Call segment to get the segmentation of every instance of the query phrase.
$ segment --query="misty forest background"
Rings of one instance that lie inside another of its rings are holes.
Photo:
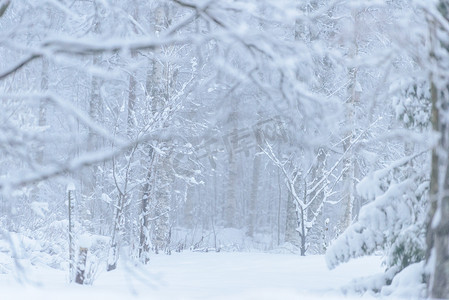
[[[39,0],[30,1],[0,0],[0,254],[8,263],[0,264],[1,274],[22,267],[20,258],[73,272],[79,262],[86,265],[80,283],[93,283],[97,268],[115,269],[123,256],[147,265],[153,255],[189,249],[196,251],[267,251],[325,255],[330,268],[351,258],[380,252],[385,253],[387,270],[382,284],[390,284],[394,276],[417,262],[432,296],[449,296],[449,268],[438,268],[447,263],[449,204],[445,190],[449,188],[448,151],[449,1],[260,0],[191,1]]]

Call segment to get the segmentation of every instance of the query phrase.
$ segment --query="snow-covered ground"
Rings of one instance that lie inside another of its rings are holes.
[[[79,300],[94,299],[224,299],[337,299],[344,296],[340,288],[355,278],[371,275],[382,271],[380,257],[368,257],[356,260],[338,267],[330,272],[327,268],[323,256],[311,256],[303,257],[291,254],[241,253],[212,252],[206,253],[186,252],[169,255],[153,255],[150,264],[144,268],[135,266],[122,260],[118,269],[112,272],[100,272],[92,286],[82,286],[67,283],[67,273],[46,267],[30,266],[30,270],[26,273],[34,283],[19,284],[11,274],[0,274],[0,299],[75,299]]]

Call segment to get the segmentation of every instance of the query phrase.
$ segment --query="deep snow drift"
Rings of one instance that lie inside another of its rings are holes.
[[[42,266],[28,266],[27,276],[35,283],[18,284],[12,274],[0,274],[0,299],[97,299],[249,299],[333,299],[345,296],[341,289],[353,279],[382,272],[381,258],[373,256],[355,260],[329,271],[326,266],[324,256],[311,256],[303,257],[291,254],[241,253],[214,253],[185,252],[171,255],[153,255],[150,264],[144,267],[135,266],[130,261],[120,260],[119,268],[112,272],[99,271],[92,286],[82,286],[67,283],[67,273]]]

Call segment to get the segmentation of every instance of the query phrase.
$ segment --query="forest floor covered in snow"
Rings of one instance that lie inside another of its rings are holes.
[[[323,256],[309,256],[303,257],[291,254],[241,253],[212,252],[204,253],[186,252],[169,255],[153,255],[150,264],[144,267],[136,266],[122,259],[118,269],[111,272],[99,271],[92,286],[81,286],[67,283],[68,276],[65,272],[42,266],[29,266],[25,274],[28,278],[27,282],[21,284],[10,274],[0,274],[0,299],[97,299],[249,299],[318,299],[324,297],[328,299],[338,299],[346,296],[341,288],[349,283],[353,279],[382,272],[381,257],[367,257],[342,265],[331,271],[327,269]],[[371,297],[364,295],[365,299]],[[359,297],[354,294],[349,296]]]

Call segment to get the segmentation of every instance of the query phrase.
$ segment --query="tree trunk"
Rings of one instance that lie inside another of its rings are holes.
[[[155,170],[156,182],[155,198],[154,199],[156,202],[154,206],[153,236],[153,240],[152,242],[156,252],[160,251],[167,251],[169,245],[170,225],[169,221],[170,205],[170,188],[172,180],[169,168],[169,159],[171,154],[171,150],[168,146],[165,150],[163,155],[156,155],[157,159],[155,163],[157,170]]]
[[[49,101],[45,98],[41,98],[39,101],[39,115],[38,126],[42,128],[46,126],[47,124],[47,101]],[[48,70],[49,64],[47,59],[43,58],[42,63],[41,88],[42,92],[47,92],[48,90],[49,84],[48,75],[49,77]],[[37,159],[38,164],[42,164],[43,163],[44,153],[44,147],[42,147],[38,150]]]
[[[301,218],[301,222],[300,233],[301,241],[300,252],[301,256],[305,256],[307,250],[306,247],[307,247],[306,242],[306,238],[307,232],[306,234],[305,219],[305,213],[304,209],[301,208],[300,212]]]
[[[152,180],[153,167],[154,150],[150,147],[148,156],[149,160],[148,167],[145,184],[143,188],[143,193],[141,205],[141,210],[139,218],[140,229],[139,246],[139,258],[142,263],[146,264],[150,261],[149,254],[151,241],[150,238],[150,202],[152,190],[152,186],[151,182]]]
[[[282,187],[280,175],[280,171],[278,168],[277,172],[278,190],[278,197],[277,224],[277,246],[281,245],[280,244],[281,238],[281,215],[282,195]]]
[[[439,204],[435,215],[431,225],[434,236],[435,265],[431,282],[431,298],[446,299],[449,297],[449,164],[446,162],[446,171],[441,199],[439,199]]]
[[[130,74],[129,80],[129,84],[127,114],[127,134],[129,139],[133,138],[134,132],[136,129],[136,121],[135,123],[136,118],[135,114],[136,96],[136,90],[137,82],[134,74]],[[134,58],[136,54],[135,55],[135,51],[131,52],[131,57]]]
[[[300,242],[298,232],[297,230],[298,226],[298,217],[296,209],[296,206],[293,197],[290,192],[288,193],[287,212],[286,224],[285,235],[285,242],[291,243],[293,245],[298,247],[300,246]]]
[[[74,222],[73,218],[75,209],[75,200],[74,195],[75,191],[74,186],[70,185],[67,187],[68,203],[68,219],[69,223],[68,227],[69,235],[69,281],[72,282],[74,273],[74,254],[75,250],[74,241]]]
[[[154,192],[153,205],[150,207],[154,207],[152,227],[152,243],[155,248],[156,254],[159,250],[168,251],[170,231],[170,219],[171,185],[173,181],[170,161],[173,154],[173,146],[170,140],[162,140],[158,142],[158,147],[164,152],[155,154],[153,160]],[[170,62],[160,61],[153,59],[153,71],[151,79],[147,84],[151,81],[152,108],[153,116],[170,108],[172,98],[171,94],[174,87],[174,77],[172,73]],[[168,27],[170,18],[168,5],[160,3],[155,10],[155,30],[156,36],[164,28]],[[165,121],[159,125],[164,128],[168,126]],[[162,48],[159,52],[160,57],[165,56]]]
[[[428,262],[433,255],[434,263],[432,269],[429,284],[429,293],[432,298],[449,298],[449,154],[446,135],[447,125],[440,123],[440,108],[447,108],[447,99],[440,99],[441,94],[432,79],[431,86],[432,114],[432,127],[435,132],[440,132],[443,136],[436,147],[432,151],[431,179],[429,192],[430,204],[428,217],[426,241],[427,243],[427,251],[426,256]],[[439,176],[445,163],[445,175],[442,189],[439,188]],[[446,156],[443,161],[439,156],[438,152],[444,149]]]
[[[92,221],[94,219],[96,212],[97,199],[99,199],[101,194],[101,187],[102,183],[99,179],[98,168],[100,164],[96,163],[86,168],[85,172],[82,178],[82,190],[84,205],[87,208],[82,210],[86,212],[82,217],[82,219]],[[91,121],[101,124],[102,123],[103,107],[100,91],[101,85],[101,79],[94,75],[93,74],[91,81],[91,98],[89,102],[89,117]],[[87,146],[87,152],[93,152],[99,149],[101,144],[100,137],[94,129],[88,127]],[[93,55],[93,65],[96,66],[100,65],[101,55]],[[92,223],[90,229],[95,233],[96,227]],[[97,25],[95,25],[94,31],[97,32]]]
[[[117,264],[119,256],[120,242],[121,234],[123,230],[124,212],[123,210],[126,200],[123,195],[120,195],[118,201],[116,209],[115,207],[115,212],[114,225],[108,259],[107,271],[111,271],[116,269]]]
[[[355,197],[355,188],[354,184],[355,176],[355,154],[351,145],[355,134],[355,124],[356,120],[355,111],[357,103],[360,101],[360,93],[361,93],[357,77],[358,69],[356,68],[350,68],[348,71],[350,81],[350,85],[348,87],[348,98],[346,104],[346,120],[345,124],[347,128],[347,133],[343,145],[344,153],[350,148],[349,153],[346,153],[347,157],[345,161],[344,185],[346,201],[346,207],[343,221],[344,229],[350,226],[353,220]],[[353,43],[350,55],[350,59],[352,59],[358,55],[358,34],[357,30],[358,22],[358,10],[353,10],[351,14],[354,24]]]
[[[253,237],[255,228],[254,229],[257,218],[256,205],[258,199],[259,179],[260,175],[261,155],[255,155],[253,162],[253,171],[252,176],[251,191],[248,210],[247,230],[247,234],[249,237]],[[260,144],[257,143],[256,153],[258,152]],[[255,133],[260,137],[260,132]]]
[[[232,136],[236,136],[238,131],[238,108],[237,99],[232,98],[231,103],[231,108],[232,110],[229,115],[228,122],[232,129],[232,133],[229,137],[228,144],[228,155],[229,159],[228,172],[227,193],[225,201],[224,214],[226,227],[236,227],[236,210],[237,206],[236,199],[236,193],[237,175],[238,177],[236,158],[236,152],[234,148],[235,144]]]
[[[445,119],[440,119],[440,114],[447,114],[448,104],[448,100],[443,98],[444,93],[439,90],[435,82],[436,79],[432,73],[430,77],[431,89],[431,101],[432,107],[431,116],[432,128],[435,133],[440,133],[442,136],[437,144],[432,151],[431,172],[429,195],[430,206],[428,211],[426,239],[427,247],[426,258],[428,263],[433,261],[433,265],[429,265],[430,273],[430,277],[428,282],[429,296],[433,298],[449,298],[449,250],[448,246],[449,230],[449,161],[447,145],[447,127],[448,123]],[[439,60],[435,55],[434,44],[441,42],[436,35],[437,29],[433,23],[430,23],[431,31],[431,40],[430,44],[431,48],[430,56],[437,61]],[[441,190],[440,180],[441,170],[445,164],[445,175],[443,185]],[[442,151],[445,151],[445,158],[441,157]]]

